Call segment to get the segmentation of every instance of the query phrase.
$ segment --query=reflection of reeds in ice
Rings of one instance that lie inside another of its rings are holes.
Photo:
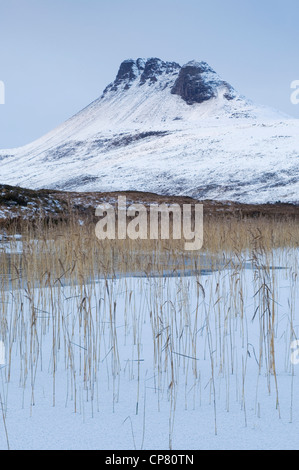
[[[130,424],[135,447],[144,443],[148,408],[155,399],[157,409],[163,411],[166,402],[169,407],[169,447],[172,448],[177,412],[200,407],[208,393],[214,416],[214,432],[218,430],[217,411],[221,405],[229,412],[234,399],[240,404],[247,425],[248,378],[256,377],[255,403],[257,417],[262,414],[261,390],[266,376],[267,390],[270,394],[274,383],[277,409],[280,413],[279,386],[279,371],[286,370],[294,376],[294,368],[289,362],[290,344],[296,339],[295,308],[298,268],[298,225],[295,221],[245,220],[205,220],[204,248],[199,252],[186,252],[179,241],[100,241],[94,236],[94,226],[81,226],[74,221],[67,225],[54,225],[32,230],[28,225],[23,227],[21,240],[8,232],[4,250],[0,251],[1,271],[0,335],[6,348],[6,367],[1,369],[1,399],[3,422],[7,438],[7,403],[11,378],[16,375],[25,397],[29,388],[31,408],[36,404],[36,388],[40,375],[46,373],[51,377],[52,403],[55,407],[58,392],[64,393],[66,406],[71,402],[75,412],[94,416],[103,407],[102,396],[104,388],[109,391],[112,412],[116,412],[124,394],[131,393],[135,415],[142,415],[143,427],[142,438],[136,435],[132,418],[125,420]],[[285,327],[282,347],[280,325],[282,319],[278,317],[279,298],[278,271],[272,267],[288,267],[283,273],[289,284]],[[292,416],[293,385],[290,381],[290,399]],[[61,374],[63,370],[65,388],[61,391]],[[279,339],[280,355],[275,354]],[[257,342],[253,330],[258,331]]]

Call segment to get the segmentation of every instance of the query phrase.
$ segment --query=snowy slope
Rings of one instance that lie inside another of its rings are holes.
[[[0,151],[1,170],[0,183],[22,186],[37,189],[46,187],[67,190],[92,191],[136,190],[168,194],[185,195],[202,198],[255,203],[261,203],[281,201],[299,203],[299,174],[298,169],[299,147],[298,121],[265,107],[255,105],[237,93],[228,83],[224,81],[204,62],[190,62],[182,67],[172,62],[164,62],[158,59],[125,60],[121,65],[115,81],[107,87],[102,96],[79,113],[45,136],[29,145],[18,149]]]

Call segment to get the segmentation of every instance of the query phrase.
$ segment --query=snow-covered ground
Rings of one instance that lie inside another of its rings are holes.
[[[237,93],[214,72],[197,74],[203,84],[213,90],[213,96],[208,101],[189,103],[172,91],[181,70],[158,60],[151,77],[142,82],[141,70],[137,73],[135,64],[131,72],[134,76],[123,75],[110,85],[101,97],[75,116],[39,140],[22,148],[0,151],[1,170],[0,182],[32,188],[54,188],[66,190],[93,191],[137,190],[173,195],[186,195],[199,198],[236,201],[250,203],[299,202],[299,175],[298,170],[299,144],[298,121],[266,107],[256,105]],[[192,62],[191,65],[195,71],[206,64]]]
[[[0,419],[0,448],[6,448],[5,423],[10,447],[14,449],[168,449],[171,440],[172,449],[299,449],[299,419],[299,365],[292,365],[290,344],[299,334],[298,301],[298,250],[277,251],[268,269],[260,263],[253,268],[245,255],[242,263],[204,275],[181,277],[130,277],[96,281],[84,286],[67,286],[57,283],[53,287],[8,291],[2,292],[2,339],[6,347],[6,364],[0,369],[0,395],[4,415]],[[271,363],[272,333],[274,338],[275,366]],[[267,308],[267,298],[270,304],[271,316]]]

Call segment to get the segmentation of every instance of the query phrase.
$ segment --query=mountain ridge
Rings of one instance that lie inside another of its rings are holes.
[[[53,131],[33,143],[18,149],[0,151],[1,170],[0,183],[25,186],[34,189],[44,188],[77,191],[119,191],[138,190],[168,195],[179,195],[200,198],[251,203],[284,202],[299,203],[298,163],[299,153],[298,121],[266,107],[256,105],[241,95],[205,62],[190,61],[182,66],[174,62],[166,62],[157,58],[141,59],[126,59],[121,63],[115,80],[107,86],[99,98]]]

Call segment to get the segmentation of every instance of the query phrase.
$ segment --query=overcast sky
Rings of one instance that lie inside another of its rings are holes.
[[[261,104],[266,104],[299,118],[299,107],[290,103],[290,85],[293,80],[299,80],[299,24],[299,0],[93,0],[0,0],[0,80],[6,85],[6,105],[0,105],[0,148],[9,148],[29,143],[52,129],[97,98],[108,83],[114,80],[121,61],[127,58],[155,57],[183,64],[193,59],[206,61],[241,93]]]

